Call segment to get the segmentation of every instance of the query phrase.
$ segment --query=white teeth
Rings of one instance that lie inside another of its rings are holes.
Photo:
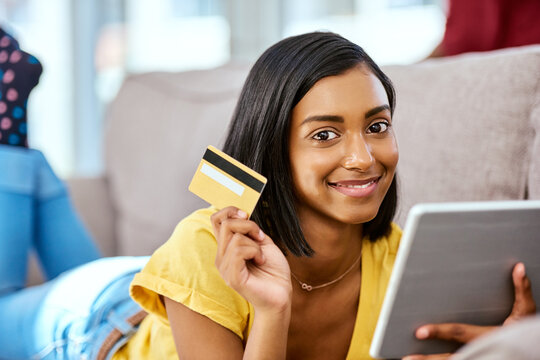
[[[372,184],[373,184],[373,181],[369,181],[371,182],[361,185],[344,185],[338,184],[336,185],[340,187],[351,188],[360,189],[364,189],[368,187]]]

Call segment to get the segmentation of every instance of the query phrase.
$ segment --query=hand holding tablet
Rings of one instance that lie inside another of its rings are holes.
[[[486,331],[484,326],[496,326],[534,312],[534,302],[521,266],[513,267],[523,261],[533,290],[540,289],[540,201],[494,201],[492,202],[432,204],[418,205],[411,210],[404,232],[371,346],[370,355],[376,358],[399,358],[411,354],[433,354],[454,352],[462,341],[466,342]]]
[[[500,328],[500,326],[481,326],[458,323],[444,323],[442,324],[430,324],[424,325],[417,329],[415,334],[417,339],[429,341],[435,339],[448,341],[454,344],[467,344],[480,337],[484,338],[484,335],[487,335]],[[526,318],[532,317],[536,310],[534,299],[532,295],[531,283],[525,272],[525,268],[523,263],[519,263],[513,268],[512,275],[515,292],[515,301],[511,312],[502,325],[509,325],[520,322]],[[405,356],[402,360],[425,360],[446,358],[453,354],[416,355]]]

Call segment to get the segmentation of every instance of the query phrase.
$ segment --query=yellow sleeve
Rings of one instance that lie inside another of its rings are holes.
[[[168,297],[207,317],[234,332],[243,340],[250,313],[250,307],[249,303],[225,283],[214,264],[217,247],[217,243],[211,228],[210,217],[216,210],[212,208],[206,208],[195,212],[180,222],[169,240],[154,253],[142,271],[134,276],[130,290],[131,296],[148,312],[155,315],[168,326],[169,324],[163,303],[159,300],[159,295]]]

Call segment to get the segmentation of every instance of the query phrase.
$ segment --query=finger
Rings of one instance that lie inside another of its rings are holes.
[[[262,253],[262,249],[259,244],[248,237],[239,233],[234,233],[231,237],[223,251],[221,255],[219,252],[216,256],[215,263],[218,268],[220,267],[223,262],[227,263],[232,259],[240,258],[244,261],[253,259],[257,265],[262,265],[264,262],[264,257]],[[239,247],[254,247],[259,252],[252,258],[247,258],[240,256],[237,252]]]
[[[444,353],[446,354],[423,355],[418,355],[418,354],[406,356],[401,360],[437,360],[448,359],[453,355],[449,353]]]
[[[218,250],[216,256],[216,262],[218,262],[224,252],[223,248],[227,246],[230,239],[229,234],[225,234],[221,232],[221,226],[224,221],[231,218],[238,213],[238,208],[231,206],[215,212],[217,213],[212,214],[210,218],[213,230],[214,236],[218,244]]]
[[[271,237],[267,235],[261,230],[260,234],[260,238],[261,245],[267,245],[272,244],[270,245],[275,245],[275,244],[271,238]]]
[[[226,283],[230,286],[236,289],[247,280],[249,274],[247,262],[251,260],[256,264],[264,263],[264,256],[259,245],[247,238],[237,234],[231,243],[229,251],[227,252],[218,268]]]
[[[218,243],[218,256],[223,256],[229,244],[231,237],[235,234],[240,234],[245,235],[255,241],[262,241],[266,236],[256,223],[252,221],[241,219],[227,219],[222,222],[220,228],[216,234],[216,239]]]
[[[228,252],[230,252],[232,257],[237,258],[244,260],[244,262],[252,260],[257,265],[262,265],[265,261],[261,246],[250,238],[236,233],[233,243],[229,245]]]
[[[524,317],[536,313],[536,305],[533,297],[531,283],[526,273],[525,267],[523,263],[517,263],[513,270],[512,275],[515,293],[515,298],[512,310],[510,315],[506,320],[504,324],[512,323]]]
[[[222,222],[220,232],[227,233],[239,233],[247,236],[254,240],[259,241],[263,241],[266,236],[260,228],[254,221],[242,219],[228,219]]]
[[[491,326],[479,326],[456,323],[445,323],[443,324],[430,324],[422,326],[416,330],[415,336],[420,340],[431,339],[439,339],[459,342],[462,343],[466,343],[496,328]]]
[[[220,236],[220,232],[221,226],[224,221],[228,219],[234,218],[235,214],[238,214],[238,208],[231,206],[223,209],[211,215],[210,219],[215,237],[219,244]]]
[[[224,220],[232,218],[236,218],[240,219],[242,218],[247,219],[247,214],[243,211],[233,206],[229,206],[215,213],[211,217],[211,222],[215,232],[220,228],[221,224]]]
[[[251,221],[244,220],[240,219],[233,219],[229,218],[222,221],[218,229],[214,229],[214,233],[218,246],[216,257],[221,257],[225,252],[233,235],[237,233],[242,234],[248,235],[254,239],[259,240],[263,235],[257,224]]]

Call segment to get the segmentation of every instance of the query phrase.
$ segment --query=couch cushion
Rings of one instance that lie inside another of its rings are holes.
[[[401,188],[400,207],[398,222],[402,224],[410,207],[419,202],[509,199],[522,199],[526,197],[527,181],[530,182],[530,196],[540,198],[540,139],[534,134],[540,134],[539,86],[540,72],[540,45],[485,53],[476,53],[428,61],[414,65],[404,66],[390,66],[382,68],[394,82],[397,93],[397,106],[394,123],[400,149],[400,163],[398,167]],[[531,156],[536,164],[530,169]],[[534,141],[534,155],[531,150]]]
[[[127,255],[140,255],[149,254],[168,239],[177,222],[194,210],[207,205],[188,191],[188,186],[207,145],[211,145],[221,148],[234,107],[249,67],[242,65],[229,65],[212,70],[177,73],[150,73],[128,77],[109,109],[106,136],[106,171],[111,187],[111,192],[117,213],[116,225],[118,254]]]
[[[537,87],[535,104],[531,113],[531,121],[535,134],[535,139],[532,145],[531,154],[531,161],[528,186],[528,197],[531,199],[540,199],[540,69],[537,68],[536,75],[532,74],[532,76],[536,76],[539,83]]]

